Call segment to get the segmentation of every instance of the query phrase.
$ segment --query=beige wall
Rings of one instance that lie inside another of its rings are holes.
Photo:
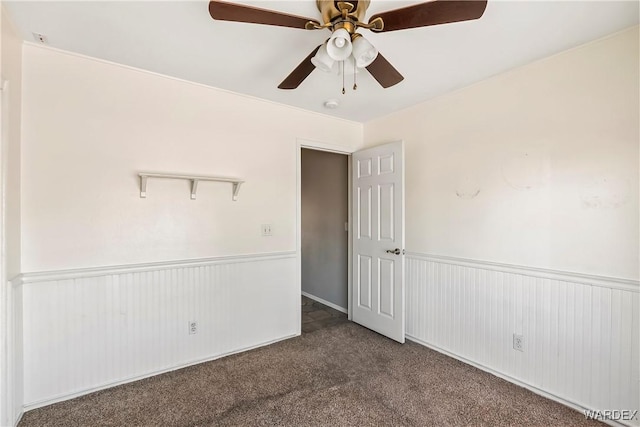
[[[22,252],[23,272],[234,254],[292,250],[295,245],[295,137],[358,148],[362,138],[362,125],[28,44],[24,52],[24,98],[23,175]],[[365,145],[400,139],[407,143],[407,250],[638,279],[638,32],[636,28],[523,67],[364,125]],[[148,199],[139,199],[136,174],[139,170],[234,175],[247,179],[237,202],[231,202],[227,185],[202,183],[196,201],[189,200],[187,182],[149,181]],[[262,238],[259,231],[262,223],[273,223],[274,237]]]
[[[345,229],[345,222],[348,222],[348,162],[350,158],[345,155],[302,148],[301,159],[301,263],[302,291],[323,299],[346,309],[348,305],[348,233]]]
[[[362,145],[362,125],[83,57],[27,44],[24,49],[23,174],[23,272],[231,255],[295,250],[296,222],[296,137],[354,148]],[[237,202],[231,201],[231,184],[200,183],[196,200],[189,200],[188,181],[149,180],[146,199],[140,199],[137,175],[138,171],[151,171],[211,175],[236,176],[245,179]],[[272,224],[273,237],[261,237],[261,224]]]
[[[365,124],[365,145],[401,139],[406,142],[406,247],[410,251],[634,279],[638,280],[639,240],[639,187],[639,89],[638,26],[626,31],[517,69],[433,100]]]
[[[21,163],[20,158],[21,118],[22,41],[7,14],[2,12],[2,79],[7,85],[6,91],[3,95],[2,123],[4,148],[3,152],[7,155],[5,161],[6,169],[5,173],[6,207],[6,244],[7,278],[11,278],[20,273],[20,182]]]

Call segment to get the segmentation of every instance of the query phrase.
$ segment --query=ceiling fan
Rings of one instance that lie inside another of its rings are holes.
[[[314,30],[329,29],[332,34],[327,41],[313,50],[279,85],[279,89],[296,89],[316,67],[324,71],[332,71],[334,63],[342,61],[343,73],[347,62],[355,68],[366,68],[384,89],[401,82],[404,78],[357,30],[362,28],[377,32],[385,32],[478,19],[483,15],[487,4],[487,0],[437,0],[388,11],[370,16],[368,23],[363,22],[371,0],[347,0],[343,1],[325,0],[315,0],[322,17],[322,23],[314,19],[238,4],[217,0],[210,0],[209,11],[213,19],[218,20],[241,22]]]

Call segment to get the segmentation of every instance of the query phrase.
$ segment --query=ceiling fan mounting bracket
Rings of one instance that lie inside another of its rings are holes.
[[[383,31],[384,25],[382,18],[378,17],[368,23],[362,22],[371,0],[357,0],[345,1],[323,0],[316,0],[317,6],[322,15],[324,24],[320,25],[316,22],[310,21],[304,26],[306,30],[330,29],[332,32],[338,29],[343,28],[353,36],[359,27],[375,31]]]
[[[370,0],[355,0],[345,1],[323,0],[316,0],[317,7],[321,14],[324,23],[326,24],[336,20],[337,18],[350,19],[356,22],[364,20],[366,12],[370,4]]]
[[[352,3],[343,1],[339,1],[335,3],[337,8],[341,13],[344,19],[345,16],[350,13],[355,9],[355,5]]]

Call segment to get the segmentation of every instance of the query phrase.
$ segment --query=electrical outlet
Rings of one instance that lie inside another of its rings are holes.
[[[195,321],[189,321],[189,334],[196,334],[197,332],[197,322]]]
[[[524,350],[524,339],[523,335],[519,335],[514,333],[513,336],[513,349],[519,351],[523,352]]]
[[[272,228],[271,224],[263,224],[261,227],[262,232],[262,236],[272,236]]]

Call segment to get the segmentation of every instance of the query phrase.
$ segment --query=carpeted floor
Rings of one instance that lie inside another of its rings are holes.
[[[345,322],[311,332],[299,337],[258,349],[113,388],[26,413],[19,426],[243,426],[269,425],[290,426],[370,426],[508,426],[572,426],[589,425],[582,414],[463,363],[411,342],[401,345],[350,322]]]

